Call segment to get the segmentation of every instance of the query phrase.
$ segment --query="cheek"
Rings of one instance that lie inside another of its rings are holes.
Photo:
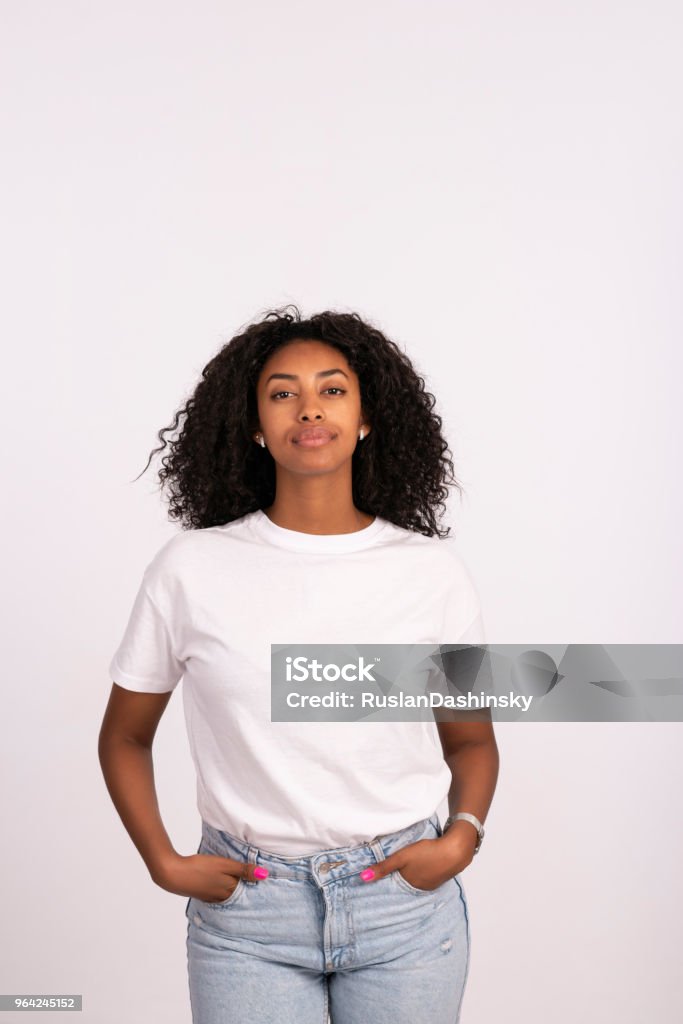
[[[269,427],[275,432],[281,432],[286,429],[291,425],[292,417],[292,410],[286,411],[284,404],[279,404],[275,402],[263,404],[260,410],[260,421],[265,430]]]

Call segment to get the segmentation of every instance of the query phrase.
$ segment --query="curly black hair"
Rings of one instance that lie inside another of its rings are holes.
[[[359,379],[362,407],[373,428],[352,456],[352,499],[358,509],[424,535],[447,537],[451,528],[437,526],[436,508],[444,510],[449,486],[462,490],[453,473],[453,462],[441,432],[442,420],[433,410],[436,401],[406,355],[377,328],[354,313],[323,311],[304,320],[295,304],[268,311],[261,321],[251,324],[225,344],[203,369],[202,377],[186,404],[176,412],[174,422],[157,433],[162,445],[152,450],[142,474],[147,470],[153,455],[169,447],[158,474],[161,487],[169,484],[169,519],[180,520],[184,529],[200,529],[227,523],[273,503],[275,495],[275,463],[269,451],[255,444],[252,436],[258,425],[256,386],[263,364],[276,349],[293,340],[315,339],[340,350]],[[185,417],[180,434],[169,442],[162,435],[176,431],[181,417]]]

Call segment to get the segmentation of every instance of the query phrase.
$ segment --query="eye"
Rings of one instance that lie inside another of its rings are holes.
[[[273,393],[271,397],[273,399],[277,399],[281,395],[289,395],[294,393],[284,390]],[[341,394],[345,394],[347,392],[345,390],[335,386],[331,386],[331,387],[324,390],[329,391],[336,391]]]

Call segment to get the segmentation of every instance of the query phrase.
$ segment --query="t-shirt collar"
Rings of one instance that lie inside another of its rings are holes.
[[[275,524],[261,508],[250,514],[252,530],[263,540],[275,546],[301,552],[324,553],[342,553],[356,551],[372,546],[381,532],[388,526],[388,521],[376,516],[369,525],[357,531],[340,534],[315,534],[292,530]]]

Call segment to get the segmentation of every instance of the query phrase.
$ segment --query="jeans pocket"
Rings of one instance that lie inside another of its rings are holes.
[[[234,888],[225,900],[216,902],[200,901],[203,905],[212,909],[222,910],[230,907],[238,901],[244,889],[245,885],[244,878],[238,877]],[[211,844],[204,839],[202,839],[198,852],[209,855],[220,856],[232,856],[233,859],[238,860],[239,858],[233,856],[231,852],[221,852],[213,848]]]
[[[234,889],[224,901],[216,902],[205,902],[204,905],[213,909],[223,910],[237,902],[244,888],[244,880],[239,878]]]
[[[455,877],[449,878],[444,882],[432,889],[421,889],[414,886],[404,878],[398,870],[394,870],[389,877],[393,878],[399,888],[415,896],[433,896],[439,893],[445,893],[451,886],[454,881],[457,889],[462,896],[464,903],[464,897],[460,884]]]
[[[394,870],[391,874],[390,877],[394,879],[398,887],[413,895],[424,896],[432,896],[440,887],[431,890],[421,889],[414,886],[403,877],[398,870]]]
[[[391,874],[398,887],[411,894],[420,896],[424,895],[428,896],[432,895],[449,882],[447,882],[433,889],[421,889],[416,887],[406,880],[397,868]],[[419,839],[432,839],[439,838],[443,833],[437,815],[433,815],[427,822],[425,829]]]

